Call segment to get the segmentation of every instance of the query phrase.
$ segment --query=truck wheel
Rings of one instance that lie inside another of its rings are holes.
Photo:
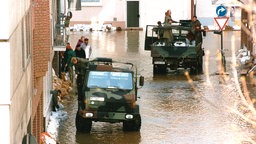
[[[203,67],[202,62],[200,65],[199,63],[197,70],[198,68],[198,74],[202,74],[203,72]]]
[[[195,75],[202,74],[203,70],[203,62],[202,57],[197,57],[196,61],[197,59],[197,61],[195,65],[191,64],[189,65],[192,65],[190,72],[190,74]]]
[[[154,66],[153,69],[153,74],[158,74],[159,72],[158,73],[158,68]]]
[[[84,118],[81,116],[80,116],[79,112],[77,112],[76,117],[76,128],[78,132],[80,132],[89,133],[91,130],[92,124],[92,120]]]
[[[190,68],[190,73],[191,75],[195,75],[198,74],[198,70],[196,66],[195,68],[194,66]]]
[[[166,67],[167,69],[166,65],[162,66],[164,65],[158,65],[154,64],[153,67],[153,74],[165,74],[166,72]]]
[[[141,118],[140,114],[136,115],[135,115],[133,120],[125,121],[123,123],[123,130],[126,131],[139,131],[141,127]]]
[[[201,74],[203,71],[203,60],[202,59],[204,58],[200,57],[199,56],[197,66],[198,74]]]

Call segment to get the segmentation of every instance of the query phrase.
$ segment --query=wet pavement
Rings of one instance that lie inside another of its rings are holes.
[[[240,32],[225,32],[223,36],[224,38],[224,50],[227,62],[226,67],[227,75],[217,75],[219,67],[218,51],[220,48],[220,36],[209,32],[205,38],[203,44],[206,54],[204,58],[204,74],[193,76],[184,76],[183,74],[171,73],[164,75],[157,75],[153,76],[153,69],[152,62],[149,51],[144,51],[144,31],[122,31],[120,32],[75,32],[71,34],[70,41],[73,47],[74,47],[78,39],[83,35],[89,38],[89,42],[93,48],[93,57],[110,57],[114,59],[133,63],[138,66],[139,73],[145,77],[145,84],[138,92],[139,97],[138,102],[140,109],[142,120],[142,124],[140,132],[123,132],[121,123],[117,123],[113,124],[100,122],[93,122],[92,130],[90,134],[76,133],[75,121],[75,117],[77,110],[77,97],[75,93],[68,99],[63,102],[65,107],[64,110],[68,112],[68,119],[60,124],[58,140],[61,144],[153,144],[197,144],[201,143],[206,144],[251,144],[256,143],[256,131],[255,126],[244,120],[239,114],[243,113],[246,118],[249,113],[244,108],[241,98],[239,87],[235,74],[236,72],[233,66],[232,54],[240,48]]]

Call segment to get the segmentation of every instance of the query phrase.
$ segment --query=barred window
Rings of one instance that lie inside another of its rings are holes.
[[[102,0],[81,0],[82,7],[83,6],[101,6],[102,4]]]
[[[81,0],[81,2],[100,2],[100,0]]]

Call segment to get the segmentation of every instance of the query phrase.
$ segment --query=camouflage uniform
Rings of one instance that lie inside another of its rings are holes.
[[[199,20],[195,20],[194,22],[193,20],[191,24],[192,28],[192,33],[193,33],[195,37],[196,45],[199,45],[197,44],[202,43],[202,37],[201,28],[201,24]]]
[[[84,82],[86,69],[88,64],[88,60],[84,59],[85,58],[80,58],[76,57],[77,61],[78,62],[74,64],[76,65],[74,66],[79,67],[77,74],[77,82],[76,80],[77,84],[78,97],[78,101],[82,101],[83,103],[84,97],[83,86]]]

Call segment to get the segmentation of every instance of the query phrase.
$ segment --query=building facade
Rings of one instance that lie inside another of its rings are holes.
[[[18,1],[12,0],[7,1],[1,1],[0,10],[2,14],[1,20],[0,35],[0,47],[2,51],[0,55],[2,68],[1,69],[1,90],[2,94],[0,98],[0,107],[1,119],[2,119],[0,124],[1,130],[0,129],[1,141],[4,143],[21,143],[24,135],[31,132],[32,97],[33,99],[32,88],[32,53],[31,49],[32,49],[31,23],[30,18],[31,14],[30,5],[30,0]]]
[[[0,2],[0,11],[2,14],[0,28],[0,47],[2,52],[0,53],[1,73],[1,85],[0,110],[1,116],[0,131],[1,143],[10,144],[16,144],[26,142],[27,138],[34,138],[39,144],[40,134],[45,131],[50,113],[51,96],[50,91],[52,88],[51,84],[52,72],[52,66],[54,39],[54,31],[57,18],[57,0],[23,0],[21,1],[11,0]]]

